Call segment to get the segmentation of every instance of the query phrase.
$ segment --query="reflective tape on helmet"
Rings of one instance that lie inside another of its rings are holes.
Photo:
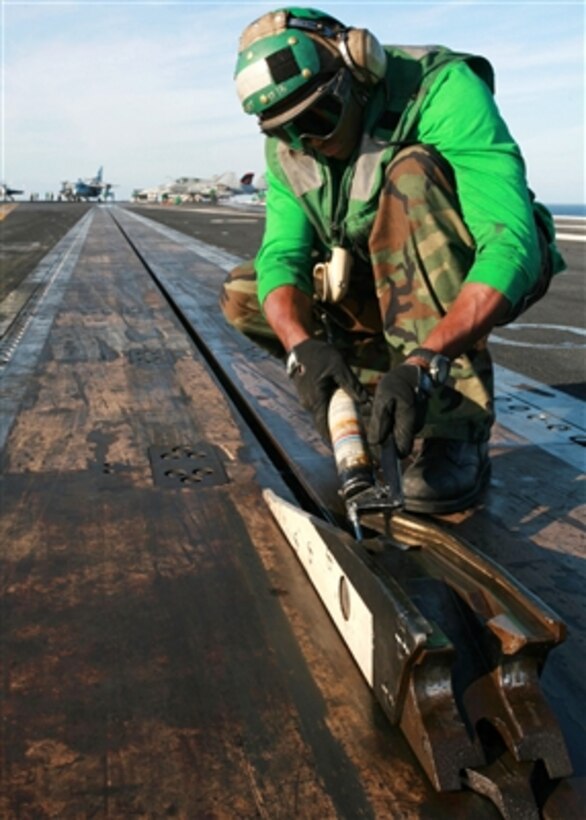
[[[236,86],[238,95],[245,108],[248,98],[259,93],[264,89],[271,86],[273,80],[267,62],[262,59],[248,65],[240,71],[236,78]]]

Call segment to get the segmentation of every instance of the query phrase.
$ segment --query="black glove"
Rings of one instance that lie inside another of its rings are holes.
[[[393,437],[399,458],[404,458],[410,454],[415,436],[423,426],[429,393],[421,386],[421,369],[416,365],[401,364],[384,375],[376,389],[368,435],[370,446],[383,445],[389,436]]]
[[[315,339],[307,339],[294,347],[287,358],[287,371],[294,381],[302,406],[312,413],[317,431],[325,440],[330,441],[327,417],[329,405],[332,395],[338,387],[343,388],[356,401],[362,404],[369,400],[368,394],[344,360],[340,352],[331,344]]]

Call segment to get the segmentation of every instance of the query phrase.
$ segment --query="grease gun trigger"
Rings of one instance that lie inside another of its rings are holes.
[[[403,507],[403,497],[400,466],[394,442],[391,437],[381,449],[381,468],[384,481],[377,480],[370,455],[367,449],[362,423],[354,401],[343,389],[338,389],[333,395],[329,406],[328,421],[337,470],[341,485],[339,492],[344,501],[348,518],[354,530],[356,541],[364,540],[359,516],[365,513],[383,512],[388,514]]]

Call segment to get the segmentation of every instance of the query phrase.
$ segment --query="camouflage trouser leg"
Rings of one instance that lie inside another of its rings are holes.
[[[227,321],[243,334],[255,337],[277,338],[267,322],[261,310],[257,293],[257,279],[253,259],[242,263],[232,270],[224,282],[220,298],[220,306]]]
[[[257,278],[253,259],[241,263],[229,273],[223,285],[219,302],[225,317],[230,324],[272,355],[280,358],[284,358],[284,351],[276,335],[266,320],[261,310],[257,293]]]
[[[449,166],[432,150],[422,146],[413,146],[400,152],[389,166],[369,242],[369,248],[376,290],[382,315],[384,332],[393,365],[399,363],[417,346],[421,346],[428,334],[454,302],[474,258],[474,244],[462,218]],[[453,363],[450,382],[432,397],[422,435],[478,441],[488,440],[494,418],[492,365],[485,339]]]

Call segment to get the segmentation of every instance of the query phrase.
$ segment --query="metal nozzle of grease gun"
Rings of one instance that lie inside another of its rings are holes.
[[[348,517],[354,529],[356,540],[361,541],[363,536],[360,521],[360,515],[367,512],[391,512],[403,507],[403,497],[400,466],[393,438],[389,438],[381,450],[381,468],[385,483],[377,480],[366,444],[362,423],[356,405],[350,396],[342,389],[337,389],[332,398],[328,412],[328,421],[336,465],[341,484],[340,493],[344,500]]]

